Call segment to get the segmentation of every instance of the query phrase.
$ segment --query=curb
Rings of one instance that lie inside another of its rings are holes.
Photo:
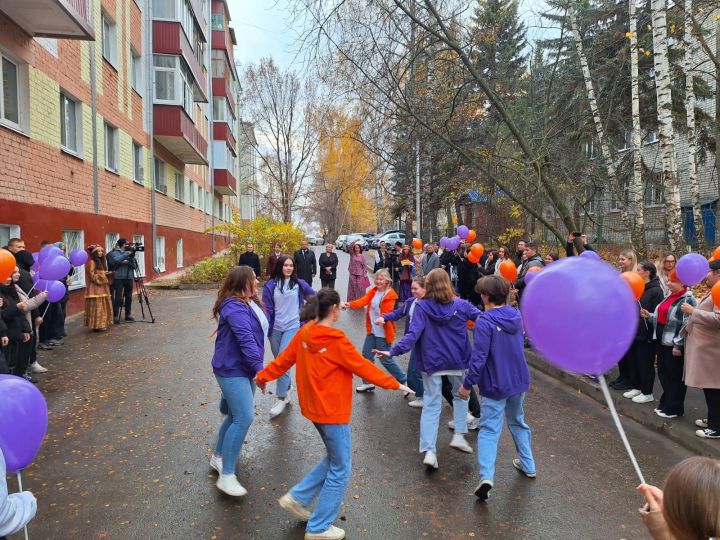
[[[218,289],[219,283],[169,283],[157,283],[153,282],[150,284],[146,284],[147,289],[162,290],[209,290]]]
[[[720,444],[716,441],[705,440],[694,435],[694,428],[687,431],[682,418],[676,420],[660,418],[651,412],[652,417],[647,413],[649,409],[638,406],[622,396],[611,391],[615,406],[619,414],[665,436],[675,443],[695,453],[714,458],[720,458]],[[525,354],[529,366],[538,371],[550,376],[593,399],[607,408],[606,402],[600,387],[589,379],[560,369],[547,362],[534,351],[526,349]]]

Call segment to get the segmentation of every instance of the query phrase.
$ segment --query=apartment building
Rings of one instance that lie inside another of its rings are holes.
[[[206,230],[225,221],[242,204],[238,197],[237,129],[239,85],[232,52],[236,42],[225,0],[1,0],[0,11],[0,246],[10,237],[23,236],[29,249],[36,250],[41,240],[64,241],[69,249],[100,243],[110,250],[120,236],[146,245],[144,255],[138,254],[141,272],[149,279],[178,270],[224,247],[228,239],[221,235],[209,236]],[[85,276],[81,268],[71,286],[71,309],[81,309]]]

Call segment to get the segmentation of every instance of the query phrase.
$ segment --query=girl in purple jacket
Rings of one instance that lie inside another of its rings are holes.
[[[255,386],[253,381],[257,373],[263,369],[264,340],[269,328],[269,324],[258,297],[257,280],[253,269],[247,266],[236,266],[231,270],[220,288],[213,310],[213,316],[218,322],[212,367],[222,393],[220,409],[227,414],[220,428],[216,445],[209,464],[220,474],[216,486],[230,496],[244,496],[248,491],[238,482],[235,472],[237,460],[254,415],[254,398]]]

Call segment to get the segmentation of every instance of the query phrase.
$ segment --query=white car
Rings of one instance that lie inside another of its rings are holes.
[[[306,235],[306,240],[307,240],[309,244],[314,245],[323,245],[324,243],[324,238],[321,236],[313,234],[310,234]]]

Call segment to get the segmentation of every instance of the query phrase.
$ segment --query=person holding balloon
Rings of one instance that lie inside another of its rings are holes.
[[[685,337],[685,384],[691,387],[702,388],[704,393],[708,410],[707,418],[694,421],[700,429],[696,431],[696,435],[703,438],[720,439],[720,367],[717,347],[720,342],[720,257],[710,263],[705,280],[711,289],[701,300],[696,308],[689,304],[683,304],[680,309],[690,317],[683,333]],[[720,256],[720,247],[716,252]]]
[[[28,491],[23,491],[19,493],[9,494],[6,481],[6,466],[4,456],[0,447],[0,540],[4,540],[6,535],[11,535],[21,530],[35,517],[37,510],[37,501],[34,495]]]
[[[104,248],[96,243],[87,247],[90,260],[85,269],[87,285],[85,299],[85,314],[84,325],[96,332],[106,330],[113,322],[113,309],[109,286],[109,277],[112,273],[109,271]]]
[[[6,326],[8,342],[4,349],[4,355],[11,374],[22,376],[25,372],[19,373],[15,372],[23,364],[23,360],[27,347],[22,345],[30,341],[32,328],[24,312],[26,305],[21,299],[13,281],[13,276],[17,267],[0,285],[0,295],[3,305],[0,314]]]
[[[471,257],[471,248],[469,245],[464,251],[464,255],[460,260],[458,267],[458,285],[457,283],[458,294],[461,298],[470,302],[474,305],[480,305],[482,301],[480,297],[475,291],[475,286],[481,274],[480,268],[477,262],[472,262]]]
[[[656,412],[662,412],[665,418],[672,418],[684,415],[684,404],[687,388],[683,381],[684,362],[683,358],[684,340],[680,332],[689,316],[681,310],[682,304],[687,303],[693,306],[698,305],[696,300],[685,284],[682,283],[677,273],[673,271],[669,276],[668,285],[671,293],[656,308],[652,314],[647,309],[641,309],[641,316],[645,319],[651,321],[654,326],[654,336],[659,342],[657,355],[658,359],[658,375],[663,391]],[[639,404],[654,401],[653,394],[639,394],[632,399]]]
[[[45,302],[48,297],[48,293],[43,291],[31,297],[19,286],[20,276],[19,268],[16,267],[15,271],[12,276],[13,284],[17,292],[20,303],[18,304],[31,330],[29,341],[21,343],[19,357],[12,373],[18,376],[24,377],[31,382],[38,382],[29,372],[30,364],[35,341],[34,336],[35,330],[33,326],[33,319],[37,313],[37,309]]]

